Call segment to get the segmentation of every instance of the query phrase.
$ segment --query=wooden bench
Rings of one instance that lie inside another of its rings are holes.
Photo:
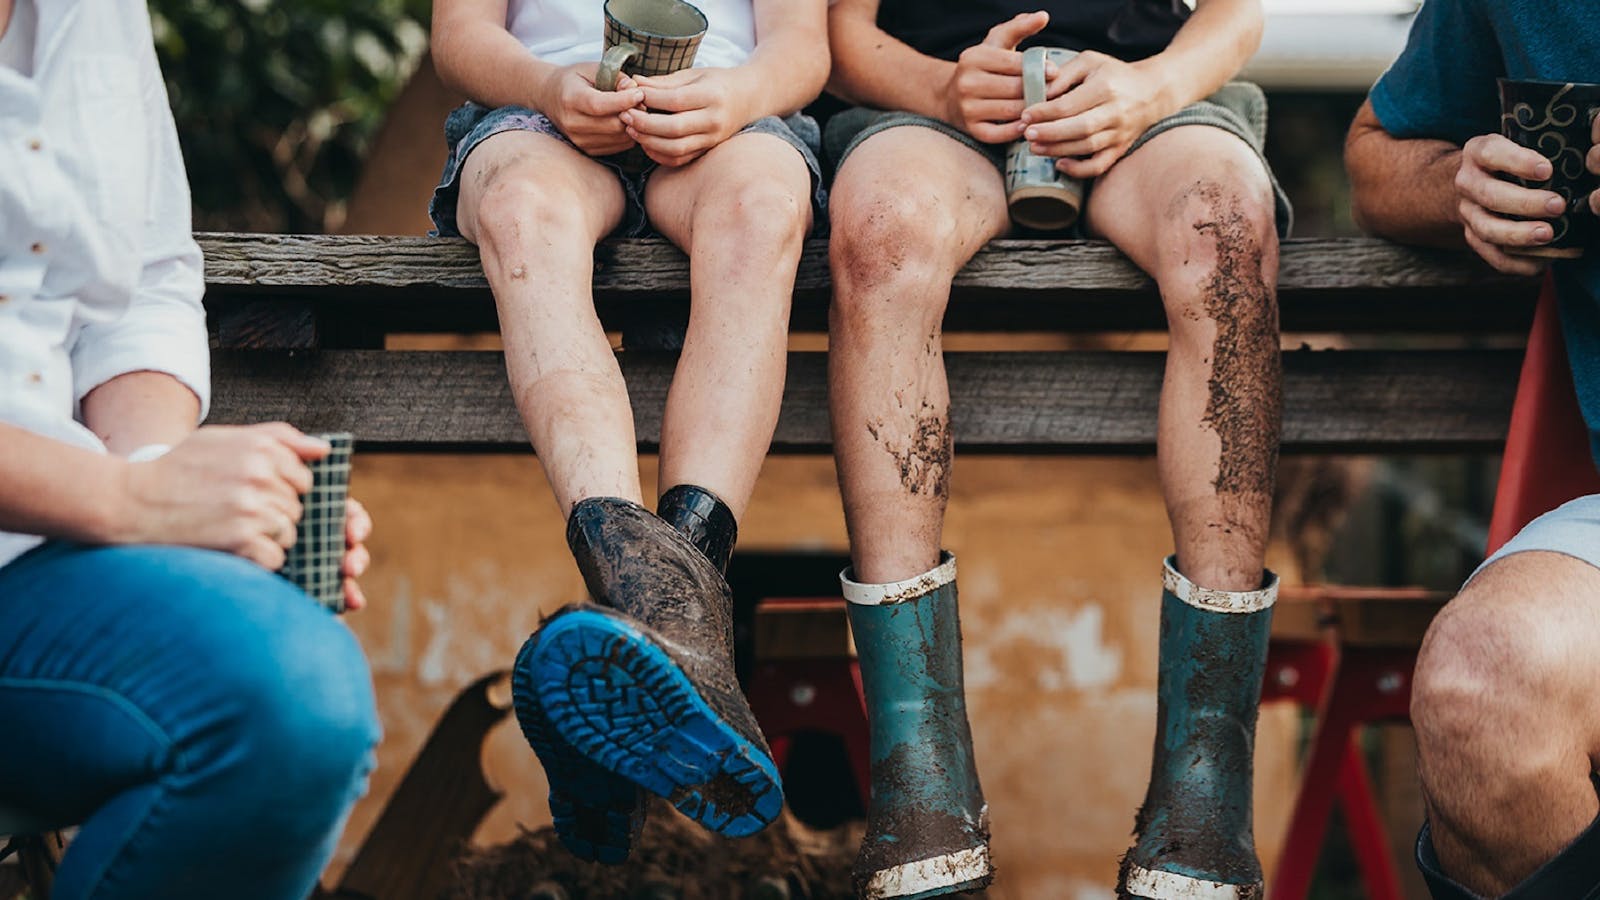
[[[211,422],[234,424],[281,418],[309,430],[351,430],[364,451],[528,451],[498,351],[387,349],[414,334],[471,334],[497,331],[494,306],[473,248],[459,241],[409,238],[202,234],[214,348],[215,394]],[[1343,349],[1296,349],[1285,352],[1284,450],[1288,452],[1360,453],[1497,451],[1503,442],[1537,285],[1496,275],[1471,257],[1358,239],[1286,241],[1281,254],[1280,302],[1285,335],[1338,335]],[[1094,242],[999,241],[987,246],[957,278],[945,327],[954,437],[959,453],[1152,453],[1164,356],[1160,352],[1109,350],[1097,334],[1164,330],[1165,318],[1151,280],[1108,245]],[[654,450],[687,305],[688,266],[683,254],[658,239],[604,243],[595,254],[595,296],[603,322],[621,335],[619,357],[630,390],[641,450]],[[504,716],[504,699],[492,703],[487,679],[465,692],[401,787],[386,814],[337,896],[358,897],[410,884],[423,893],[440,887],[444,861],[409,811],[440,808],[439,773],[475,768],[483,731]],[[806,249],[797,278],[789,375],[773,452],[822,453],[830,450],[823,344],[829,283],[825,243],[814,240]],[[466,807],[450,827],[459,832],[493,797],[484,787],[452,780]],[[1414,647],[1427,616],[1407,624]],[[824,612],[816,620],[825,633],[837,632]],[[445,726],[470,722],[465,739]]]

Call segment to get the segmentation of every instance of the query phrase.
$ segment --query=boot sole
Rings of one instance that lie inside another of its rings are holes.
[[[525,642],[514,663],[512,679],[513,705],[521,731],[543,766],[550,787],[549,804],[558,838],[572,855],[580,859],[608,864],[624,863],[642,829],[645,816],[644,798],[638,786],[591,761],[566,742],[551,724],[537,696],[532,656],[538,637],[537,632]]]
[[[707,703],[681,668],[657,645],[627,621],[599,612],[583,609],[551,619],[540,632],[531,654],[539,700],[557,731],[582,755],[673,803],[679,811],[715,833],[733,838],[755,834],[778,817],[784,803],[778,773],[770,757],[722,719]]]

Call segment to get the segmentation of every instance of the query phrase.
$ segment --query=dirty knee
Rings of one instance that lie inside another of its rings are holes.
[[[734,240],[747,252],[765,249],[789,251],[798,249],[810,224],[810,196],[776,179],[764,178],[728,182],[696,202],[694,232],[697,239]]]
[[[510,244],[534,237],[547,241],[555,236],[586,235],[590,230],[578,192],[558,179],[539,179],[525,166],[509,165],[488,174],[472,220],[475,241],[480,244]]]

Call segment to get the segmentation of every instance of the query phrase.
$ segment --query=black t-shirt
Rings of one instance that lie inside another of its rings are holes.
[[[1044,10],[1050,13],[1050,23],[1043,31],[1024,42],[1023,46],[1046,46],[1096,50],[1129,61],[1145,58],[1164,49],[1191,13],[1184,0],[1034,0],[1026,3],[1015,0],[880,0],[878,27],[925,54],[954,61],[964,49],[981,42],[990,28],[1021,13]]]

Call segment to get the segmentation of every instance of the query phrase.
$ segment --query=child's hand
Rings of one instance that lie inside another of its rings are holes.
[[[650,158],[664,166],[681,166],[693,161],[749,124],[750,119],[740,78],[731,69],[697,68],[657,77],[638,77],[635,82],[642,90],[646,109],[631,109],[620,114],[628,137],[639,144]]]
[[[604,92],[593,85],[598,63],[583,63],[556,69],[541,91],[540,109],[578,149],[591,156],[606,156],[630,149],[636,143],[626,132],[619,114],[642,103],[645,95],[634,82],[625,75],[618,80],[618,91]]]
[[[1130,63],[1093,51],[1084,51],[1063,66],[1046,90],[1050,98],[1023,111],[1024,135],[1035,155],[1058,157],[1057,167],[1073,178],[1090,179],[1104,174],[1150,126],[1174,110],[1168,109],[1161,80],[1149,66]]]

